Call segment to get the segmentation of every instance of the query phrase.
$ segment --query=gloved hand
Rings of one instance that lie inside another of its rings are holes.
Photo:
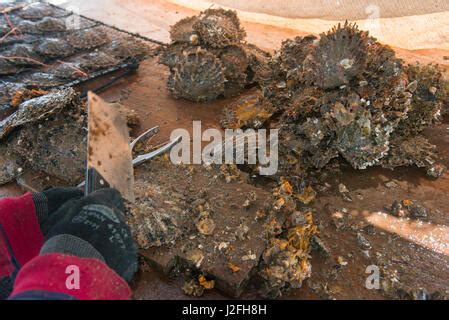
[[[114,189],[104,189],[95,192],[88,196],[79,200],[69,200],[54,213],[49,216],[42,228],[48,231],[44,245],[41,250],[41,254],[58,253],[86,258],[95,258],[104,262],[125,280],[130,281],[137,270],[137,248],[131,235],[130,229],[126,224],[123,213],[124,209],[123,201],[119,192]]]
[[[43,192],[37,193],[28,193],[19,197],[11,198],[4,198],[0,199],[0,300],[6,298],[11,290],[11,285],[14,281],[15,275],[20,267],[38,255],[41,248],[44,242],[43,230],[41,228],[42,224],[65,202],[71,199],[79,199],[84,195],[81,190],[74,188],[54,188]]]
[[[38,218],[39,223],[42,229],[43,224],[47,221],[48,217],[55,213],[64,203],[70,200],[77,200],[82,198],[84,194],[82,190],[77,188],[52,188],[39,193],[33,193],[33,199],[36,210],[36,214]],[[46,231],[42,230],[45,236]]]

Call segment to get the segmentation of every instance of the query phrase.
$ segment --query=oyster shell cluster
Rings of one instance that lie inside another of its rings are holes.
[[[423,130],[438,121],[441,109],[448,96],[449,90],[437,66],[406,66],[389,47],[381,44],[367,33],[358,29],[356,25],[345,22],[318,37],[312,36],[298,37],[284,41],[280,50],[259,72],[261,91],[261,100],[272,105],[279,116],[281,166],[285,175],[299,168],[323,168],[333,159],[339,157],[345,159],[354,169],[364,169],[371,166],[378,165],[389,168],[406,165],[414,165],[425,168],[429,172],[436,172],[433,168],[437,166],[435,148],[421,134]]]
[[[84,173],[87,145],[87,122],[84,107],[77,93],[71,87],[60,90],[55,90],[43,95],[22,102],[15,113],[0,122],[0,171],[0,185],[13,181],[28,169],[44,173],[72,185],[78,184],[82,180]]]
[[[0,35],[2,39],[0,49],[0,109],[8,109],[13,105],[12,101],[15,95],[26,88],[35,88],[46,90],[90,80],[113,68],[121,68],[142,60],[155,53],[157,49],[156,45],[149,42],[145,42],[125,33],[107,26],[103,25],[47,3],[35,2],[15,9],[0,17]]]
[[[170,74],[167,84],[169,92],[176,98],[182,98],[197,102],[213,100],[221,96],[230,97],[238,95],[246,86],[255,82],[258,68],[269,60],[269,55],[255,46],[243,42],[246,34],[242,27],[235,11],[220,9],[209,9],[196,16],[188,17],[177,22],[171,29],[170,34],[172,42],[166,49],[161,57],[160,62],[170,68]]]

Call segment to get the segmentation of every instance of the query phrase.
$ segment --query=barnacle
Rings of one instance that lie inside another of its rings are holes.
[[[179,21],[174,25],[170,28],[170,37],[173,42],[177,42],[188,43],[192,45],[199,45],[199,37],[197,33],[193,28],[193,25],[198,21],[198,17],[192,16],[183,19]]]
[[[172,95],[177,98],[184,98],[189,100],[198,102],[211,100],[216,98],[224,93],[225,77],[222,63],[214,55],[203,49],[198,48],[185,52],[179,62],[174,66],[167,82],[167,86]]]
[[[220,60],[224,68],[224,72],[226,79],[224,95],[226,97],[232,97],[237,95],[242,92],[247,83],[248,58],[244,49],[238,46],[229,46],[222,49],[219,55]]]
[[[244,38],[246,34],[244,30],[241,28],[239,20],[235,11],[220,9],[208,9],[200,14],[197,21],[193,24],[193,28],[199,35],[203,43],[214,48],[222,48],[226,46],[240,43]]]
[[[190,296],[199,297],[203,295],[204,293],[204,287],[200,285],[196,279],[192,279],[190,280],[185,282],[182,288],[183,291],[185,295]]]
[[[377,87],[385,85],[393,78],[398,76],[402,71],[402,63],[400,59],[396,57],[394,50],[388,46],[377,42],[373,37],[368,37],[367,46],[366,68],[364,71],[364,75],[370,84]]]
[[[367,47],[367,33],[358,30],[357,25],[352,25],[347,22],[342,26],[339,24],[330,31],[321,35],[319,42],[311,57],[307,62],[307,76],[311,82],[320,87],[326,89],[336,88],[347,84],[356,77],[362,73],[366,65]]]

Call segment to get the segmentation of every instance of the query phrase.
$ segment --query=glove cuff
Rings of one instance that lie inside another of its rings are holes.
[[[40,255],[55,253],[60,253],[62,254],[76,256],[82,258],[94,258],[99,260],[105,263],[104,257],[88,242],[78,237],[72,235],[66,234],[62,234],[60,235],[54,236],[47,240],[44,244],[40,252]]]
[[[39,224],[42,225],[48,217],[49,210],[48,209],[48,200],[44,193],[32,193],[32,196],[35,207],[35,209]]]

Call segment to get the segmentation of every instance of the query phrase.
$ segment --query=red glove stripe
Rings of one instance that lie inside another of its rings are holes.
[[[31,193],[28,193],[20,197],[14,198],[4,198],[0,200],[0,222],[5,232],[16,258],[21,265],[23,265],[39,254],[40,248],[42,247],[44,239],[38,220],[35,209],[35,207]]]
[[[30,291],[42,291],[67,294],[81,300],[127,300],[131,298],[131,290],[126,282],[114,271],[101,261],[91,258],[83,258],[55,253],[36,257],[25,265],[18,273],[11,298],[15,295]]]

